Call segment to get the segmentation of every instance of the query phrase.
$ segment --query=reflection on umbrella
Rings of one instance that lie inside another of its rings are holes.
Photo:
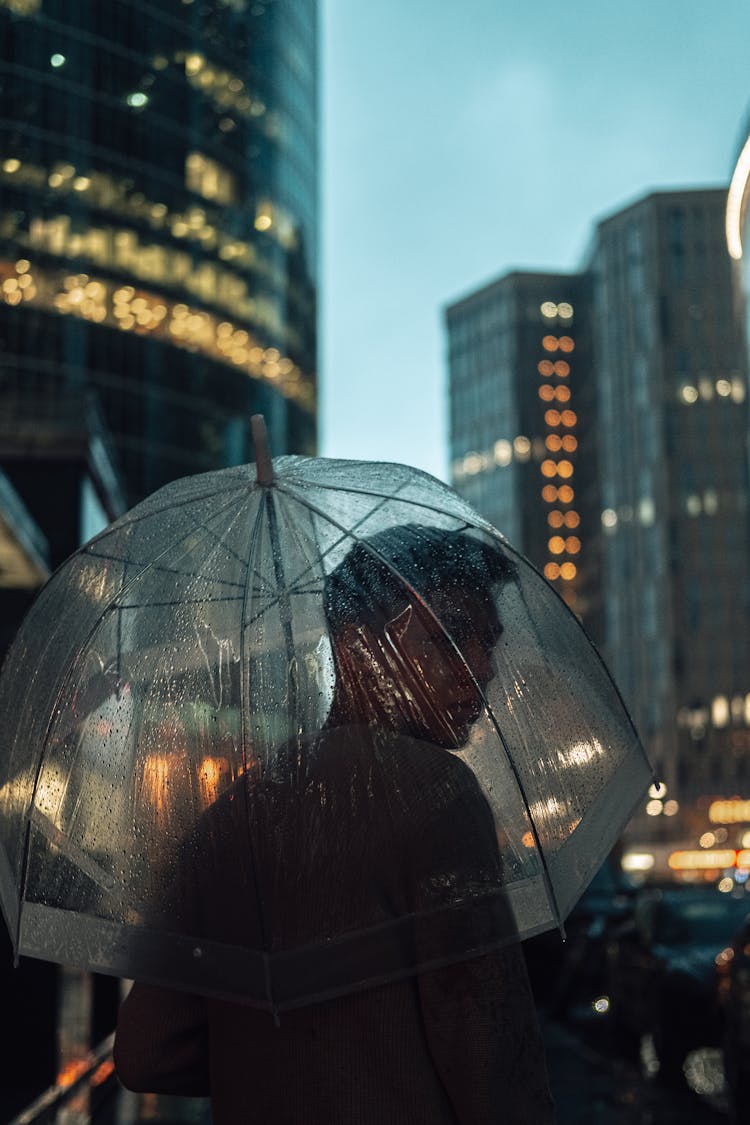
[[[260,452],[259,464],[183,479],[160,490],[71,556],[38,597],[8,656],[0,684],[0,901],[17,953],[70,962],[99,971],[175,985],[281,1010],[468,956],[563,923],[651,780],[651,771],[616,689],[576,619],[531,565],[445,485],[406,466],[287,457],[268,461]]]

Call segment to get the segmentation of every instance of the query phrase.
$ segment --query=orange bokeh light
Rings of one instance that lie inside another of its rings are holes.
[[[557,465],[557,474],[563,478],[568,478],[572,476],[574,471],[572,463],[567,460],[561,460]]]
[[[565,540],[560,536],[553,536],[548,541],[548,548],[552,554],[560,554],[564,552],[565,548]]]
[[[546,438],[545,443],[546,447],[551,451],[555,452],[559,452],[563,445],[561,438],[556,435],[551,435]]]
[[[565,525],[569,528],[575,528],[579,526],[580,522],[580,515],[575,511],[569,511],[565,514],[564,519]]]
[[[542,462],[541,467],[541,471],[544,476],[549,478],[554,477],[557,473],[557,465],[553,460],[547,459]]]
[[[554,363],[553,367],[555,374],[562,378],[566,378],[570,373],[570,366],[565,360],[559,360]]]
[[[538,371],[540,375],[547,377],[552,375],[555,369],[555,365],[549,360],[543,360],[538,365]]]
[[[559,344],[558,337],[551,335],[547,335],[543,338],[542,342],[544,349],[549,352],[554,352],[558,350]]]
[[[562,385],[560,385],[555,388],[555,396],[559,402],[566,402],[570,400],[571,394],[569,387]]]
[[[553,409],[545,411],[544,420],[548,427],[555,427],[561,425],[561,415],[559,411]]]
[[[556,528],[562,527],[565,522],[565,516],[560,510],[555,510],[550,512],[547,518],[549,526]]]
[[[573,501],[575,493],[572,487],[568,485],[563,485],[557,490],[559,499],[563,503],[570,503]]]
[[[565,580],[570,580],[576,577],[577,571],[576,565],[570,562],[564,562],[560,569],[560,576]]]
[[[552,401],[556,396],[556,389],[548,384],[544,384],[539,387],[538,393],[540,398],[545,401]]]
[[[558,491],[556,487],[552,485],[545,485],[542,490],[542,498],[548,503],[554,502],[558,497]]]
[[[562,411],[561,416],[561,422],[566,427],[574,427],[577,423],[577,416],[574,411],[567,409]]]
[[[570,353],[574,350],[575,344],[572,338],[568,336],[562,336],[557,343],[560,349],[560,350],[566,353]]]
[[[568,452],[572,452],[576,450],[578,446],[577,440],[574,436],[565,434],[562,439],[561,445],[564,450]]]
[[[566,540],[565,544],[566,550],[568,554],[578,554],[581,548],[581,542],[579,538],[575,536],[569,536]]]
[[[544,570],[544,574],[547,579],[551,581],[557,579],[560,575],[560,568],[558,564],[553,562],[545,564]]]

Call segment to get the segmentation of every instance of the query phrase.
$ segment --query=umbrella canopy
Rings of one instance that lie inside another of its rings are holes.
[[[283,1010],[479,953],[562,924],[652,780],[651,770],[616,688],[574,615],[534,568],[450,489],[425,473],[399,465],[282,456],[261,470],[245,466],[183,479],[161,489],[71,556],[42,590],[14,642],[0,678],[0,902],[17,954],[35,956]]]

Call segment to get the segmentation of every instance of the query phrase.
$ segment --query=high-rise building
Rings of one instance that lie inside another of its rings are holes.
[[[654,193],[604,220],[596,228],[591,260],[602,504],[602,566],[605,654],[670,795],[689,806],[706,793],[733,793],[750,785],[750,525],[748,520],[747,385],[743,324],[732,298],[731,271],[723,236],[726,192],[720,189]]]
[[[120,464],[129,504],[173,477],[239,462],[250,456],[249,419],[253,412],[265,413],[274,452],[315,452],[317,235],[317,0],[120,0],[82,5],[74,0],[0,0],[2,115],[0,122],[0,411],[16,410],[20,400],[63,404],[70,389],[95,391]]]
[[[575,611],[584,615],[588,602],[585,579],[587,526],[581,499],[591,505],[592,476],[581,462],[579,444],[592,431],[579,411],[578,394],[584,394],[590,347],[586,324],[587,278],[572,274],[512,272],[451,304],[445,309],[450,380],[450,437],[451,477],[454,488],[498,528],[545,574]],[[598,529],[598,507],[593,505],[593,518]]]
[[[659,834],[680,832],[700,797],[750,793],[750,519],[748,510],[747,371],[744,324],[732,292],[732,275],[724,237],[725,191],[718,189],[654,193],[597,224],[588,259],[580,274],[512,273],[451,304],[446,310],[450,398],[451,471],[454,487],[530,558],[560,590],[602,650],[668,792],[651,798],[645,822]]]

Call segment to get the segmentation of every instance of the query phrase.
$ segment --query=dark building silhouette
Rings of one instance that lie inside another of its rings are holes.
[[[39,400],[82,385],[95,390],[122,469],[128,505],[171,478],[244,461],[250,456],[249,419],[253,412],[265,413],[274,452],[314,452],[316,440],[317,135],[317,16],[315,0],[118,0],[84,6],[73,0],[0,0],[2,114],[0,132],[0,407],[21,388]]]

